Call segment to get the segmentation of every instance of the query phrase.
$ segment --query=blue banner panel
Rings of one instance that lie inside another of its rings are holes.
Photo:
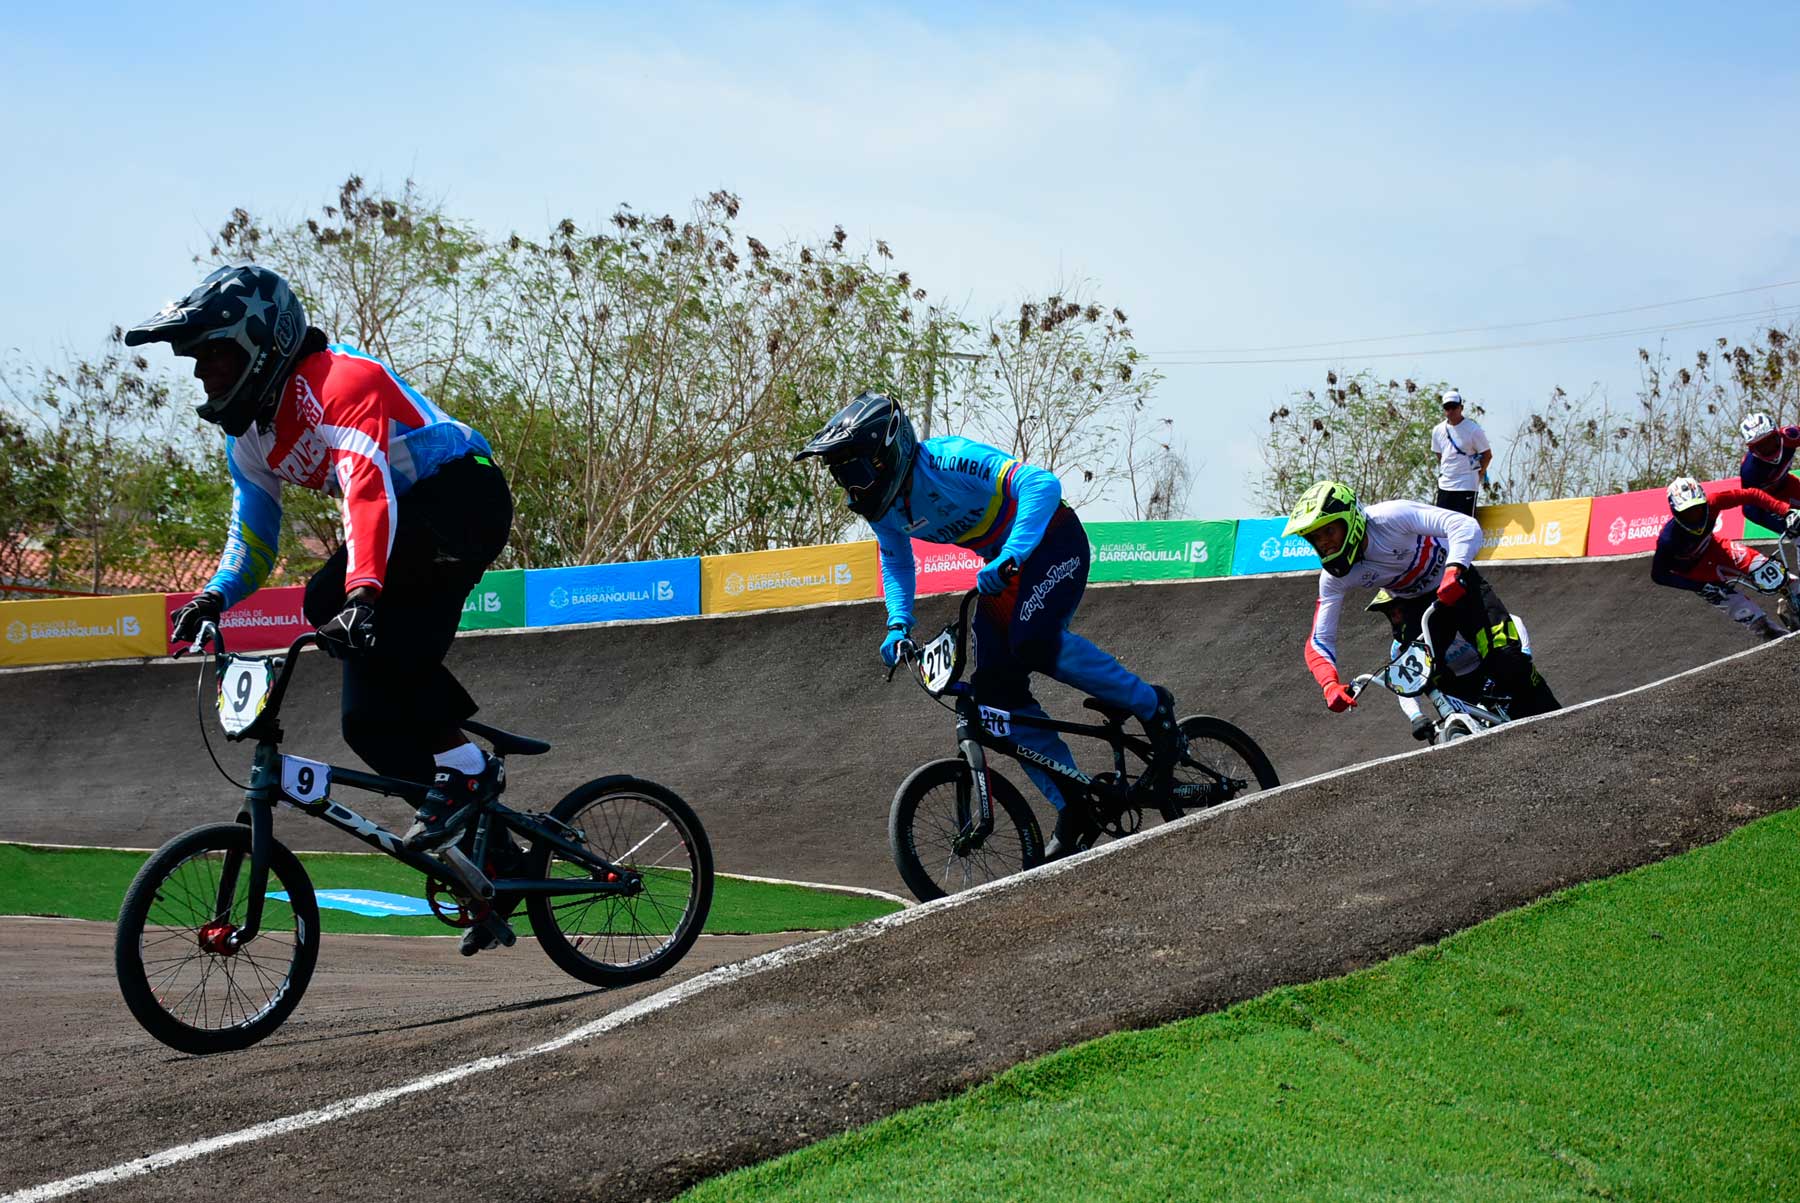
[[[1282,533],[1288,519],[1283,517],[1241,519],[1238,523],[1231,573],[1238,575],[1320,569],[1320,561],[1308,542],[1300,536],[1284,537]]]
[[[692,557],[683,559],[529,570],[525,574],[526,623],[532,627],[651,618],[693,616],[700,614],[700,559]]]

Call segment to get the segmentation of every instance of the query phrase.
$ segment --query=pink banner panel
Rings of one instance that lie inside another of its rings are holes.
[[[975,577],[985,562],[977,553],[954,545],[932,543],[914,539],[912,545],[917,573],[916,595],[920,596],[965,592],[975,586]]]
[[[286,648],[298,635],[312,629],[302,615],[304,586],[263,588],[224,613],[221,624],[226,648],[233,652],[266,650]],[[190,592],[166,595],[165,612],[169,615],[196,595]],[[170,655],[177,649],[172,640],[167,640],[164,629]]]
[[[1588,556],[1607,556],[1646,552],[1654,549],[1657,537],[1670,515],[1665,489],[1655,488],[1617,495],[1593,498],[1587,545]],[[1744,536],[1744,518],[1741,509],[1732,509],[1718,515],[1714,531],[1725,540],[1738,540]],[[1737,478],[1727,478],[1704,483],[1709,495],[1738,486]]]

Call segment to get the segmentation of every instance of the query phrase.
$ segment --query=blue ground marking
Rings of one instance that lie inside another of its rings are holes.
[[[359,889],[317,889],[315,892],[319,907],[346,911],[365,916],[424,916],[433,913],[424,899],[388,892]],[[267,897],[286,902],[289,898],[285,891],[268,893]]]

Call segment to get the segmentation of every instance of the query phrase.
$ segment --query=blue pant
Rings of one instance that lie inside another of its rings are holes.
[[[1059,506],[1041,541],[1003,593],[981,597],[974,619],[976,667],[972,682],[980,703],[1019,715],[1044,717],[1046,713],[1030,691],[1030,674],[1038,671],[1142,718],[1150,718],[1158,704],[1154,689],[1103,650],[1067,629],[1086,588],[1091,554],[1085,530],[1072,508]],[[1071,768],[1075,762],[1065,741],[1056,732],[1020,723],[1011,728],[1014,741]],[[1027,775],[1057,810],[1065,803],[1054,777],[1022,760]]]

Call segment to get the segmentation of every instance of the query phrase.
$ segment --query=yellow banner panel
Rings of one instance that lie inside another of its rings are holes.
[[[1483,546],[1476,559],[1490,560],[1580,557],[1584,555],[1592,498],[1580,498],[1476,508],[1475,516],[1483,527]]]
[[[164,594],[138,594],[107,597],[0,602],[0,665],[24,665],[159,656],[166,654]]]
[[[826,602],[871,599],[880,595],[876,544],[872,541],[701,557],[702,613],[742,612]]]

